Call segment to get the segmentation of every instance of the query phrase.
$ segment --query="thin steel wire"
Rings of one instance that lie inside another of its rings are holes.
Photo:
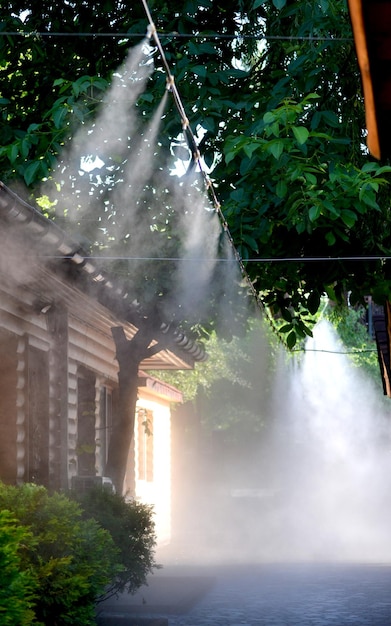
[[[295,35],[289,36],[268,35],[260,34],[256,35],[236,34],[206,33],[195,34],[191,33],[167,32],[161,31],[158,33],[162,37],[167,37],[173,39],[186,39],[217,40],[221,39],[234,40],[273,41],[298,41],[321,42],[354,42],[353,38],[345,37],[328,37],[306,36]],[[131,32],[71,32],[45,31],[24,31],[1,31],[0,36],[37,37],[68,37],[72,38],[77,37],[95,37],[128,39],[135,38],[141,38],[145,37],[145,33]]]
[[[384,261],[391,260],[391,256],[347,256],[345,257],[266,257],[245,259],[243,263],[281,263],[288,262],[292,263],[313,262],[319,262],[370,261]],[[91,260],[108,261],[118,260],[133,261],[189,262],[206,261],[228,263],[232,263],[233,259],[203,257],[203,258],[165,257],[152,257],[130,256],[91,256],[85,257]],[[59,257],[55,256],[45,255],[45,258],[51,259],[68,258],[73,258],[64,256]]]

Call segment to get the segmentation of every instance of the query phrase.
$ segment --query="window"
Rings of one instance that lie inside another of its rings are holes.
[[[153,412],[147,409],[139,408],[137,412],[138,459],[138,479],[149,482],[153,482]]]

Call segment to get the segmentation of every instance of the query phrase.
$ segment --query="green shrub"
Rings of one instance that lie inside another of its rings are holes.
[[[25,528],[18,525],[16,520],[9,511],[4,510],[0,512],[0,625],[5,626],[27,626],[33,623],[34,617],[33,604],[36,581],[32,569],[22,570],[20,550],[28,544],[32,550],[34,543],[32,533]]]
[[[113,594],[124,591],[132,593],[146,582],[147,575],[159,567],[155,560],[154,551],[156,544],[155,526],[153,519],[153,511],[151,506],[133,501],[128,501],[122,496],[97,487],[83,494],[75,495],[84,512],[82,516],[86,519],[94,518],[105,529],[110,533],[119,553],[120,562],[123,568],[101,599]]]
[[[27,590],[23,598],[32,602],[35,618],[31,623],[49,626],[83,626],[94,624],[95,604],[96,599],[121,572],[117,551],[109,532],[105,530],[93,519],[82,519],[82,514],[79,504],[63,495],[56,493],[50,496],[44,488],[30,484],[14,487],[0,483],[0,510],[9,510],[18,524],[17,531],[25,533],[29,540],[20,545],[17,555],[19,561],[13,563],[19,570],[22,580],[32,574],[35,587],[32,599]],[[29,622],[13,622],[8,622],[20,626]]]

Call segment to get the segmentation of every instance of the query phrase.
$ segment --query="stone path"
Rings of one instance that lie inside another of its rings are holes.
[[[112,612],[110,624],[128,624],[134,626],[149,623],[164,626],[375,626],[391,626],[391,566],[348,564],[227,565],[187,568],[180,567],[168,568],[164,576],[155,575],[152,586],[141,591],[139,600],[133,598],[131,607],[125,600],[117,610],[118,619]]]

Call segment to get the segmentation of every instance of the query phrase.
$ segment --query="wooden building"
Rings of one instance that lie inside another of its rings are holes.
[[[129,339],[137,332],[131,295],[83,254],[77,244],[52,222],[0,183],[0,479],[8,483],[35,482],[54,490],[67,489],[72,486],[82,489],[97,482],[107,482],[105,471],[112,419],[116,409],[118,389],[118,366],[111,328],[120,325]],[[161,536],[168,540],[170,529],[170,407],[172,402],[182,402],[181,394],[175,389],[147,375],[147,369],[188,369],[205,356],[203,348],[167,326],[162,329],[167,337],[172,332],[172,340],[167,347],[141,363],[135,433],[129,455],[125,486],[130,495],[156,506],[156,524]]]

